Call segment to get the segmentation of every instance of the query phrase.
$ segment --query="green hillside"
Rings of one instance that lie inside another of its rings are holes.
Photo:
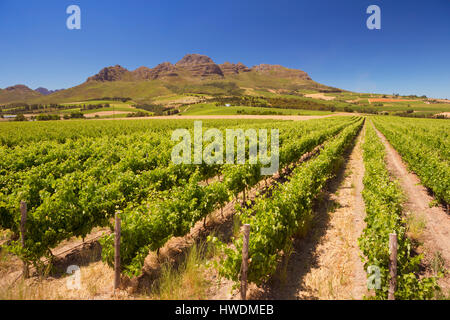
[[[0,104],[6,104],[16,102],[20,103],[21,102],[27,102],[35,99],[43,95],[38,92],[33,90],[23,85],[17,85],[3,89],[0,89]]]

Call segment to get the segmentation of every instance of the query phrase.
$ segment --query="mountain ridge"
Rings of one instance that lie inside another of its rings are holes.
[[[45,96],[59,91],[64,90],[64,89],[49,90],[49,89],[42,87],[38,87],[38,88],[33,91],[35,91],[40,93]]]
[[[18,94],[5,94],[5,90],[0,90],[0,104],[15,103],[57,103],[70,102],[103,97],[129,97],[138,101],[148,101],[158,96],[176,93],[220,94],[225,95],[230,92],[236,92],[239,87],[242,92],[245,88],[293,91],[298,90],[313,90],[326,92],[339,91],[341,90],[315,82],[305,71],[287,68],[280,65],[261,64],[249,67],[240,62],[236,63],[226,62],[222,64],[217,64],[208,56],[194,53],[186,55],[176,63],[166,62],[161,63],[152,68],[142,66],[131,71],[118,64],[102,68],[99,72],[87,78],[86,81],[77,86],[59,91],[46,95],[44,91],[40,93],[22,85],[16,88]]]

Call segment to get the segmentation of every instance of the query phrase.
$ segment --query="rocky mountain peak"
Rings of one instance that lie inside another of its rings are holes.
[[[141,80],[153,80],[166,77],[169,76],[177,76],[177,74],[174,65],[169,62],[164,62],[151,69],[146,67],[141,67],[137,69],[132,72],[134,79]]]
[[[49,89],[42,87],[40,87],[34,90],[34,91],[38,92],[43,95],[48,95],[62,90],[64,89],[51,90],[47,90]]]
[[[302,70],[292,69],[287,68],[280,65],[261,64],[251,68],[251,70],[258,73],[270,75],[275,76],[282,78],[294,79],[307,80],[312,80],[308,74]]]
[[[125,74],[129,72],[128,70],[124,68],[119,65],[114,65],[116,66],[112,66],[104,68],[97,74],[93,76],[88,78],[87,81],[115,81],[120,80],[123,76]]]
[[[236,64],[227,62],[226,62],[223,64],[219,65],[224,75],[237,74],[241,72],[247,72],[251,71],[250,69],[240,62]]]
[[[33,91],[33,90],[26,86],[21,84],[17,84],[19,85],[16,85],[5,88],[6,91]]]
[[[176,63],[176,66],[189,66],[207,64],[214,64],[214,61],[209,57],[205,55],[197,54],[186,54],[181,60]]]
[[[223,73],[220,67],[216,64],[215,64],[213,60],[207,56],[199,54],[187,54],[178,62],[175,65],[176,68],[185,71],[189,72],[191,76],[196,77],[201,77],[201,78],[215,75],[223,78]]]

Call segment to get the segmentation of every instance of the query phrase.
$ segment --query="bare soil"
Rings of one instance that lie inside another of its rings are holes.
[[[306,94],[305,97],[313,98],[318,99],[326,100],[328,101],[333,100],[336,98],[333,96],[327,96],[323,93],[316,93],[312,94]]]
[[[446,118],[450,118],[450,112],[443,112],[435,115],[435,116],[442,115],[440,116],[445,116]]]
[[[430,207],[430,203],[434,200],[425,187],[421,184],[420,180],[415,173],[409,172],[406,165],[399,154],[391,145],[381,132],[376,129],[378,135],[385,146],[387,155],[386,154],[387,168],[398,179],[406,197],[404,204],[407,214],[418,215],[425,218],[425,228],[420,238],[423,243],[423,247],[418,250],[423,253],[425,258],[425,264],[430,268],[435,263],[438,256],[440,255],[444,261],[446,270],[450,270],[450,217],[442,206],[436,206]],[[450,276],[448,273],[440,282],[441,287],[445,290],[450,289]]]
[[[371,98],[367,100],[370,102],[368,103],[377,102],[405,102],[412,101],[416,101],[418,100],[410,99],[401,99],[383,98]]]

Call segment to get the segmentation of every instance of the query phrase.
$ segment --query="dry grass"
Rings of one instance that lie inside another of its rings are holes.
[[[0,300],[71,300],[86,299],[90,300],[123,299],[159,299],[168,300],[191,299],[206,299],[208,290],[212,283],[204,277],[208,268],[206,256],[213,255],[213,251],[204,246],[193,246],[186,256],[186,260],[177,268],[169,265],[164,265],[161,277],[150,293],[142,293],[133,296],[126,291],[113,291],[113,270],[102,262],[97,261],[80,267],[81,285],[79,289],[72,289],[67,285],[72,283],[73,276],[68,274],[61,277],[34,277],[27,279],[23,279],[20,272],[17,272],[17,268],[21,268],[21,262],[4,253],[4,251],[0,252],[0,267],[3,275],[11,277],[8,282],[0,281]]]
[[[17,273],[19,269],[21,273],[22,263],[18,258],[11,254],[6,251],[3,248],[0,252],[0,292],[1,288],[13,280],[12,277],[17,277],[16,273]]]
[[[0,300],[49,300],[108,299],[167,299],[171,300],[182,299],[207,299],[212,282],[208,276],[211,270],[208,260],[216,255],[214,247],[203,243],[194,246],[189,250],[183,262],[177,268],[168,264],[163,267],[162,275],[149,293],[130,294],[127,290],[119,290],[114,292],[113,287],[114,271],[104,263],[98,260],[98,252],[95,248],[79,253],[76,261],[69,263],[80,266],[80,287],[72,290],[69,284],[74,283],[74,275],[64,273],[66,267],[60,270],[61,266],[56,269],[61,271],[48,276],[33,276],[28,279],[22,279],[22,261],[5,250],[0,250]]]
[[[8,272],[11,267],[11,261],[12,257],[6,250],[2,249],[0,249],[0,275],[2,275]]]
[[[306,94],[305,97],[313,98],[316,99],[329,100],[333,100],[336,98],[333,96],[325,96],[325,94],[321,93],[316,93],[312,94]]]
[[[150,297],[151,299],[174,300],[197,300],[206,299],[208,290],[211,285],[210,281],[205,279],[205,273],[208,267],[207,267],[205,255],[214,254],[207,251],[210,250],[204,245],[194,245],[188,252],[184,261],[177,269],[168,264],[163,266],[161,277],[160,279],[153,289],[153,292]]]
[[[12,232],[9,230],[1,229],[0,227],[0,242],[4,241],[8,239],[12,236]]]
[[[407,235],[411,240],[418,244],[422,243],[423,241],[424,232],[426,228],[426,217],[422,214],[421,214],[414,212],[408,212],[406,215]]]
[[[319,257],[318,265],[312,268],[305,276],[303,280],[305,288],[309,288],[309,294],[320,299],[347,299],[351,298],[351,282],[353,275],[354,267],[352,263],[352,250],[355,250],[348,235],[354,234],[352,213],[347,208],[341,208],[334,211],[330,212],[330,224],[326,234],[317,248],[317,252]]]
[[[83,299],[108,299],[113,298],[112,293],[112,288],[113,271],[107,266],[101,262],[96,262],[84,267],[80,267],[81,281],[81,287],[78,289],[70,289],[67,284],[70,282],[72,275],[67,275],[59,278],[45,277],[47,278],[34,277],[27,279],[20,278],[11,285],[0,287],[0,300],[18,299],[19,300],[50,300]]]

